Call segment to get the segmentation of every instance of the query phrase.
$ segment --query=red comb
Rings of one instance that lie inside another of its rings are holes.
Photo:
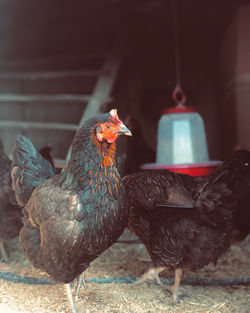
[[[111,110],[110,110],[109,114],[118,122],[120,123],[121,122],[119,118],[117,113],[117,109],[113,109]]]

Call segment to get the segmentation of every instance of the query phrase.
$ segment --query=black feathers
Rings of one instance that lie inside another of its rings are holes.
[[[20,234],[21,244],[26,255],[34,265],[46,271],[54,280],[65,283],[71,282],[87,268],[90,262],[98,256],[114,242],[122,232],[127,224],[128,212],[125,205],[125,191],[120,181],[120,177],[116,167],[115,156],[115,143],[109,144],[105,141],[99,142],[96,137],[96,125],[112,119],[111,115],[107,113],[88,120],[77,132],[73,142],[71,158],[68,167],[60,174],[53,176],[53,167],[38,154],[28,139],[22,136],[18,136],[13,154],[12,172],[13,186],[19,203],[25,204],[24,226]]]
[[[140,239],[146,246],[155,267],[163,266],[169,269],[197,269],[211,262],[215,262],[220,255],[225,252],[229,245],[229,237],[233,222],[233,214],[237,209],[241,199],[250,193],[250,151],[239,151],[233,155],[231,159],[224,163],[212,175],[201,177],[194,177],[170,172],[166,170],[160,171],[147,171],[127,176],[123,180],[126,190],[130,208],[129,227]]]
[[[20,206],[24,206],[28,201],[34,188],[40,184],[43,181],[54,175],[54,170],[50,162],[46,160],[38,153],[29,139],[23,136],[19,135],[16,139],[16,143],[12,152],[13,158],[11,168],[12,182],[12,186],[15,192],[16,197],[17,201]]]
[[[5,261],[8,261],[8,258],[5,252],[3,245],[3,240],[10,239],[16,237],[19,233],[22,226],[21,215],[21,210],[17,204],[14,192],[11,186],[11,177],[10,173],[11,167],[11,162],[8,158],[3,151],[0,151],[0,241],[2,256]]]

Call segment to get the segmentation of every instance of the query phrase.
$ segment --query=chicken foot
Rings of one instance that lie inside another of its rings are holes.
[[[159,277],[160,272],[161,272],[167,268],[165,267],[153,267],[155,268],[151,268],[147,271],[138,279],[133,283],[132,282],[132,286],[134,286],[142,283],[146,281],[148,283],[152,282],[154,279],[161,287],[162,285],[161,281]],[[175,303],[178,297],[178,292],[180,284],[183,271],[182,269],[176,269],[175,272],[175,279],[173,288],[172,293],[173,302]]]
[[[157,281],[155,282],[161,286],[162,286],[161,280],[160,280],[159,276],[160,272],[161,272],[167,268],[165,267],[155,267],[151,268],[147,271],[138,279],[133,283],[131,284],[134,286],[142,283],[146,281],[149,285],[153,280]]]
[[[75,300],[79,299],[78,298],[78,296],[81,286],[83,286],[85,290],[88,290],[85,278],[85,276],[84,272],[76,278],[77,282],[75,294]]]
[[[70,302],[71,310],[72,313],[77,313],[77,312],[71,289],[71,288],[74,284],[75,280],[77,284],[76,286],[75,297],[75,300],[79,299],[78,298],[79,291],[81,286],[83,285],[85,290],[87,290],[86,279],[85,281],[85,276],[84,272],[76,278],[70,285],[70,283],[64,284],[65,289],[69,302]]]
[[[4,246],[2,241],[0,241],[0,250],[2,257],[3,261],[8,262],[9,260],[6,253]]]

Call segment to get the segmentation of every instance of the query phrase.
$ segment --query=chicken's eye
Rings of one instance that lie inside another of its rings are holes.
[[[105,124],[105,128],[108,129],[110,128],[110,125],[109,124]]]

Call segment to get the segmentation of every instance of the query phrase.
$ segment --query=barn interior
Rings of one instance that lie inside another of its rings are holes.
[[[53,154],[58,164],[65,163],[73,136],[79,124],[96,111],[115,106],[123,119],[130,115],[136,118],[142,128],[144,137],[152,149],[156,150],[158,121],[164,108],[174,106],[172,94],[176,84],[176,64],[178,59],[182,87],[187,97],[186,105],[196,107],[204,120],[208,144],[209,156],[211,160],[222,160],[232,153],[235,147],[250,148],[248,139],[250,131],[248,120],[249,110],[247,103],[249,92],[249,70],[248,17],[250,13],[250,8],[246,1],[179,1],[174,16],[173,1],[157,0],[125,1],[93,1],[75,2],[69,5],[68,1],[61,1],[59,6],[57,2],[41,1],[10,2],[1,0],[1,9],[0,30],[1,34],[0,57],[0,120],[1,138],[5,151],[10,154],[16,134],[21,133],[29,137],[38,149],[48,143],[53,146]],[[173,22],[177,15],[177,23]]]

